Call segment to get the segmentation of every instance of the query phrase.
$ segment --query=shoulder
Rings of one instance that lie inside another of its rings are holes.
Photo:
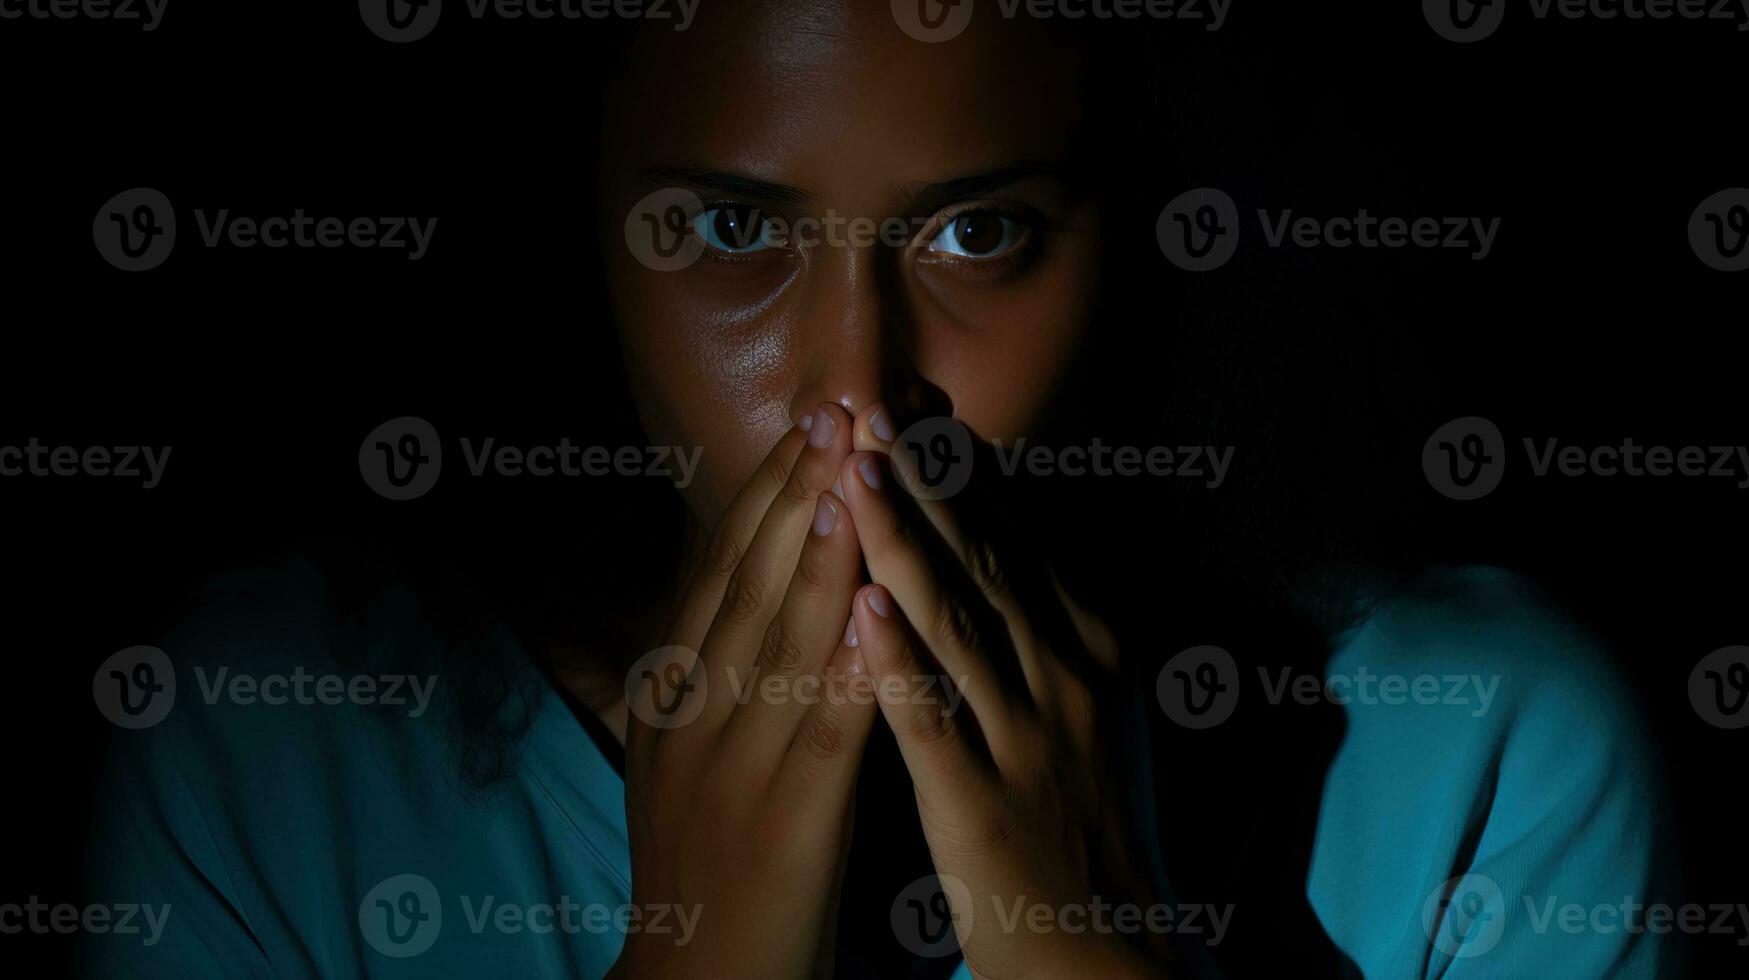
[[[197,587],[186,608],[148,651],[167,680],[154,688],[153,723],[118,733],[118,744],[174,745],[177,752],[268,750],[320,738],[324,732],[348,738],[382,721],[393,721],[402,705],[408,718],[428,714],[438,678],[430,631],[422,628],[420,604],[410,589],[390,584],[350,599],[337,595],[328,577],[304,556],[293,556],[271,565],[235,569],[212,577]],[[117,679],[118,694],[127,686]]]
[[[1378,772],[1419,770],[1423,778],[1485,770],[1492,790],[1513,789],[1523,797],[1650,793],[1656,769],[1638,706],[1604,643],[1518,572],[1486,566],[1430,568],[1413,586],[1380,600],[1367,619],[1341,636],[1325,675],[1346,680],[1357,693],[1345,707],[1350,733],[1343,752]],[[1501,805],[1495,819],[1512,818],[1516,809]]]
[[[1637,710],[1605,644],[1587,627],[1566,613],[1524,574],[1492,566],[1437,566],[1427,570],[1412,585],[1378,599],[1369,615],[1339,637],[1327,672],[1368,670],[1394,677],[1437,677],[1471,682],[1469,690],[1442,691],[1437,701],[1450,708],[1453,700],[1471,695],[1474,718],[1493,714],[1501,727],[1522,735],[1535,735],[1545,727],[1535,723],[1539,717],[1586,722],[1586,728],[1633,722]]]
[[[1432,567],[1411,586],[1379,600],[1364,621],[1340,635],[1325,678],[1357,693],[1343,706],[1348,728],[1326,780],[1310,892],[1333,936],[1363,963],[1403,968],[1475,955],[1480,947],[1445,948],[1423,914],[1454,879],[1487,881],[1506,931],[1503,951],[1477,963],[1525,966],[1557,952],[1571,963],[1656,962],[1662,954],[1655,940],[1620,935],[1580,938],[1548,934],[1526,910],[1649,899],[1664,885],[1654,851],[1661,824],[1656,760],[1635,702],[1602,641],[1519,573],[1496,567]]]
[[[206,833],[217,820],[269,829],[334,814],[360,800],[390,801],[455,798],[453,680],[444,670],[443,646],[453,639],[427,617],[427,606],[410,588],[389,581],[347,594],[336,589],[332,577],[306,557],[292,556],[271,565],[230,570],[203,583],[176,622],[149,647],[133,648],[98,673],[98,698],[130,700],[137,712],[114,730],[101,791],[112,808],[178,833]],[[150,672],[138,673],[141,656],[151,658]]]
[[[474,625],[392,575],[354,580],[348,569],[296,559],[228,574],[202,588],[202,598],[157,644],[154,676],[136,675],[162,690],[161,711],[115,730],[87,847],[86,882],[94,894],[146,896],[177,915],[151,955],[126,942],[89,941],[84,954],[102,975],[354,976],[387,968],[371,949],[400,963],[402,941],[360,917],[381,888],[443,887],[431,896],[516,895],[527,909],[551,900],[553,887],[603,903],[622,902],[629,889],[620,786],[580,729],[501,627],[473,636]],[[477,708],[505,721],[503,778],[477,784],[459,753],[486,741],[466,741]],[[447,948],[467,963],[506,963],[509,973],[528,973],[555,953],[549,943],[503,945],[463,935]],[[558,937],[598,975],[619,952],[610,934]],[[477,653],[509,683],[494,685],[467,663]]]

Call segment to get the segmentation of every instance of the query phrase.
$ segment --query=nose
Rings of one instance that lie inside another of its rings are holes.
[[[896,275],[896,257],[880,247],[853,247],[841,243],[818,246],[806,274],[793,335],[794,349],[800,368],[791,406],[792,419],[812,412],[821,402],[835,402],[853,414],[887,396],[904,375],[917,373],[910,352],[914,348]]]

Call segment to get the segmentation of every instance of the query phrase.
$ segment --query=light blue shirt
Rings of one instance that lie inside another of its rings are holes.
[[[293,977],[361,978],[601,977],[616,959],[629,926],[684,935],[686,912],[632,922],[623,782],[558,694],[544,682],[529,686],[528,725],[512,769],[487,800],[469,802],[459,790],[442,690],[422,709],[412,684],[339,695],[347,675],[327,653],[374,643],[437,643],[409,591],[391,591],[361,624],[335,614],[317,570],[302,561],[231,576],[223,597],[160,644],[176,675],[174,702],[164,719],[142,730],[118,730],[107,762],[88,863],[92,896],[107,903],[137,903],[162,912],[157,930],[86,935],[80,945],[82,973],[106,978]],[[1330,938],[1369,978],[1652,977],[1668,967],[1673,943],[1619,907],[1649,901],[1658,873],[1656,779],[1637,716],[1586,637],[1542,608],[1513,574],[1488,568],[1438,571],[1412,595],[1393,600],[1342,637],[1325,673],[1349,720],[1346,736],[1327,775],[1306,895]],[[1357,687],[1362,676],[1478,678],[1456,704],[1449,679],[1420,691]]]

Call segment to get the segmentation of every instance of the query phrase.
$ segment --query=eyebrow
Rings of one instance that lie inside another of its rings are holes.
[[[901,188],[901,199],[912,212],[933,212],[955,201],[984,196],[1029,179],[1043,178],[1060,179],[1064,176],[1060,167],[1036,162],[1023,161],[982,172],[941,181],[907,184]]]
[[[1023,161],[977,173],[935,182],[903,184],[898,195],[906,211],[932,212],[957,200],[983,196],[1028,179],[1041,178],[1063,178],[1061,167],[1028,161]],[[802,188],[721,169],[688,165],[659,165],[641,169],[644,176],[710,190],[735,197],[768,202],[805,206],[812,196]]]
[[[727,195],[762,201],[800,205],[806,204],[811,198],[807,192],[795,186],[763,180],[747,175],[718,169],[684,165],[665,165],[645,168],[640,173],[649,177],[716,191]]]

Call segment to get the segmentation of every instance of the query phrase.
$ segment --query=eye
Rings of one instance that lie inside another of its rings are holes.
[[[707,247],[715,251],[736,256],[764,251],[782,246],[774,224],[758,209],[749,205],[731,204],[716,204],[701,211],[691,220],[692,231]]]
[[[989,211],[974,211],[961,214],[948,221],[942,229],[926,246],[929,250],[974,259],[991,259],[1005,254],[1024,240],[1027,229],[1023,222]]]

